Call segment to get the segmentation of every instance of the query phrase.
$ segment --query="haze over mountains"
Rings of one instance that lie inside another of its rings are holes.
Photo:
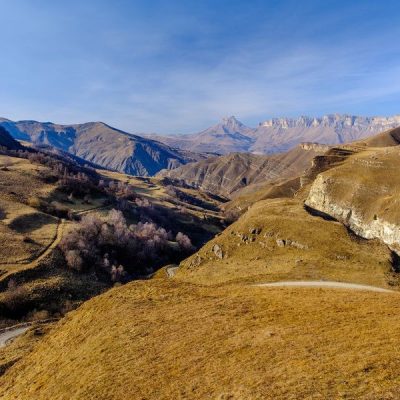
[[[396,127],[400,125],[400,115],[389,117],[368,117],[334,114],[330,114],[319,118],[303,116],[298,118],[275,118],[262,122],[255,128],[251,128],[243,124],[233,116],[224,119],[219,123],[201,132],[192,134],[168,136],[153,135],[149,136],[171,146],[192,151],[211,151],[223,154],[234,152],[248,152],[260,154],[268,154],[287,151],[302,142],[315,142],[323,144],[339,144],[356,140]]]

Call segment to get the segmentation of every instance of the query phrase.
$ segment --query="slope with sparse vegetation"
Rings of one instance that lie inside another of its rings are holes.
[[[369,193],[364,208],[387,205],[380,197],[382,187],[389,185],[395,194],[400,184],[393,173],[385,176],[382,168],[375,168],[376,162],[383,162],[386,167],[395,165],[398,147],[391,132],[369,141],[331,149],[314,160],[310,168],[293,180],[256,187],[257,202],[251,199],[251,190],[232,200],[232,208],[242,205],[247,209],[236,221],[177,266],[160,269],[152,279],[127,283],[92,299],[68,315],[32,349],[26,342],[27,336],[21,337],[3,358],[13,363],[0,379],[0,396],[9,399],[118,399],[122,398],[191,399],[215,398],[250,399],[289,399],[310,398],[391,399],[400,397],[398,330],[400,326],[399,299],[399,278],[393,253],[380,238],[369,240],[361,238],[339,221],[305,203],[319,177],[331,177],[337,194],[350,193],[358,206],[360,193]],[[104,178],[113,176],[112,188],[136,182],[140,199],[136,204],[143,208],[152,196],[158,206],[165,203],[182,208],[185,200],[193,216],[197,216],[205,203],[217,206],[218,201],[204,193],[196,198],[195,189],[183,181],[178,188],[170,187],[172,180],[156,179],[146,181],[102,171]],[[143,226],[133,220],[134,228],[127,230],[127,223],[117,211],[108,216],[94,217],[82,221],[72,233],[80,237],[71,244],[81,241],[94,226],[97,231],[89,245],[96,247],[95,261],[84,258],[87,248],[83,246],[79,266],[84,269],[93,264],[102,269],[110,244],[122,235],[139,235]],[[256,286],[263,283],[281,281],[331,281],[369,285],[389,291],[360,291],[355,287],[280,287]],[[397,207],[389,207],[379,211],[397,219]],[[107,266],[123,263],[123,259],[107,255]],[[212,207],[208,207],[206,222],[218,217]],[[122,204],[129,212],[133,199],[122,198]],[[349,181],[357,182],[355,193],[350,190]],[[387,194],[385,198],[389,205],[396,200]],[[372,154],[374,163],[366,163]],[[361,169],[364,173],[353,179]]]
[[[19,319],[32,318],[43,311],[51,315],[57,314],[102,291],[115,282],[125,282],[148,274],[164,264],[178,262],[221,229],[223,221],[219,215],[219,202],[197,191],[182,189],[180,199],[174,193],[168,194],[168,185],[156,180],[156,184],[145,178],[140,179],[117,173],[82,166],[79,160],[49,148],[42,149],[2,146],[0,156],[0,212],[0,320],[4,323],[14,323]]]

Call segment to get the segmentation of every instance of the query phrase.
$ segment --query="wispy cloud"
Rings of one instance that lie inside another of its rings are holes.
[[[0,105],[3,115],[12,118],[31,118],[70,122],[102,120],[133,132],[189,132],[201,129],[225,115],[235,115],[251,125],[272,116],[343,112],[367,114],[388,114],[400,112],[396,105],[400,100],[400,27],[395,23],[400,7],[396,2],[389,1],[384,11],[370,0],[360,5],[348,5],[344,14],[341,2],[327,2],[323,7],[319,1],[296,2],[288,0],[280,2],[254,0],[251,4],[238,1],[204,2],[170,2],[119,1],[111,8],[110,3],[89,1],[83,6],[73,0],[70,11],[45,0],[40,1],[46,11],[43,15],[26,1],[16,0],[15,5],[8,5],[10,15],[19,15],[0,27],[0,33],[6,40],[0,46],[1,53],[7,55],[0,66]],[[13,34],[17,20],[20,28]]]

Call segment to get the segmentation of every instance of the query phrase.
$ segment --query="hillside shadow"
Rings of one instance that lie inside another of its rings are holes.
[[[41,213],[34,213],[32,214],[22,215],[16,218],[8,225],[10,229],[14,230],[18,233],[23,234],[29,233],[35,230],[42,228],[47,225],[55,225],[55,219],[48,215]]]

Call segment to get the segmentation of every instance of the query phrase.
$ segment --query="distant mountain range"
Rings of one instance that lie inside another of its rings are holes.
[[[258,154],[268,154],[286,151],[303,142],[315,142],[323,144],[340,144],[361,139],[381,132],[386,130],[400,126],[400,115],[389,117],[368,117],[334,114],[316,118],[312,117],[286,118],[276,118],[264,121],[255,128],[247,127],[234,117],[225,118],[218,124],[198,133],[181,135],[173,135],[169,136],[153,135],[148,136],[171,146],[196,152],[212,151],[222,154],[227,154],[233,152],[248,152]]]
[[[225,118],[219,123],[198,133],[181,135],[163,136],[154,134],[141,136],[128,133],[101,122],[93,122],[70,125],[62,125],[49,122],[25,121],[12,121],[0,117],[0,125],[6,129],[14,139],[28,141],[40,145],[48,145],[71,154],[96,165],[112,170],[140,176],[152,176],[164,169],[170,170],[192,162],[204,160],[212,154],[247,153],[265,155],[285,152],[304,142],[327,144],[338,144],[358,140],[400,126],[400,115],[391,117],[364,117],[334,114],[324,116],[320,118],[302,117],[296,119],[288,118],[276,118],[260,123],[257,128],[250,128],[233,117]]]
[[[101,122],[93,122],[71,125],[60,125],[49,122],[25,121],[14,122],[1,117],[0,125],[8,131],[14,139],[28,141],[40,145],[49,145],[57,149],[62,150],[92,163],[108,169],[126,173],[131,175],[150,176],[155,174],[162,169],[175,168],[186,163],[200,160],[206,156],[184,150],[172,148],[165,144],[149,139],[127,133],[109,126]]]

